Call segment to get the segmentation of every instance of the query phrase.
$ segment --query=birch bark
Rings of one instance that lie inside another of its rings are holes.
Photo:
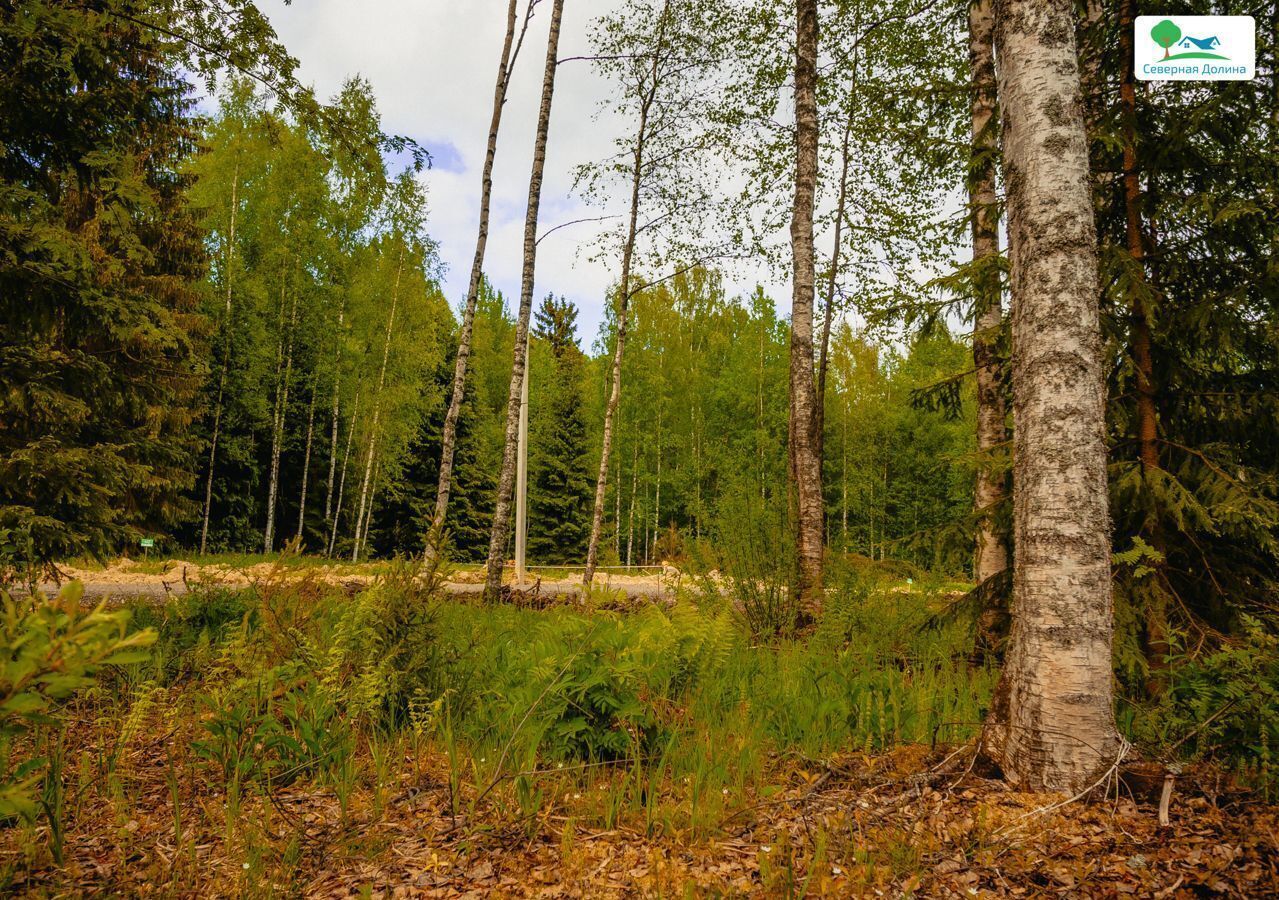
[[[317,380],[313,377],[309,404],[307,432],[299,504],[299,514],[296,538],[300,548],[303,537],[308,488],[308,481],[312,447],[317,387]]]
[[[1008,548],[1004,536],[996,529],[991,511],[1006,498],[1006,476],[991,465],[992,457],[1007,439],[1005,401],[1000,385],[997,341],[1003,318],[999,273],[994,266],[999,252],[995,154],[997,150],[995,118],[996,86],[994,56],[994,19],[990,0],[979,0],[969,6],[971,89],[971,154],[969,164],[969,197],[974,265],[975,269],[973,354],[976,376],[978,468],[974,499],[978,521],[974,566],[975,579],[979,584],[1008,569]]]
[[[500,595],[503,564],[509,528],[510,508],[514,484],[516,447],[521,394],[526,371],[527,338],[534,286],[538,216],[557,64],[558,47],[564,0],[553,0],[544,71],[544,80],[536,132],[525,224],[521,298],[516,330],[511,383],[509,388],[504,452],[489,548],[484,596],[486,601],[495,602]]]
[[[287,331],[281,334],[284,360],[283,370],[277,385],[273,424],[271,457],[266,524],[264,530],[264,554],[273,552],[276,507],[279,490],[279,474],[293,358],[293,342],[297,316],[298,292],[294,290]],[[285,284],[281,284],[281,317],[283,325],[283,312]]]
[[[332,557],[335,546],[343,499],[347,470],[353,443],[355,428],[358,418],[360,394],[357,388],[354,400],[337,489],[337,494],[329,536],[326,557]]]
[[[1112,617],[1102,349],[1099,320],[1096,242],[1072,5],[1068,0],[997,0],[994,5],[1008,205],[1012,298],[1014,413],[1014,577],[1013,624],[1007,657],[983,739],[1009,781],[1020,789],[1077,792],[1087,789],[1117,761],[1124,746],[1115,726],[1112,702]]]
[[[818,11],[816,0],[797,0],[795,85],[796,161],[794,202],[791,227],[793,295],[790,352],[790,389],[792,430],[791,467],[797,490],[797,598],[810,616],[822,605],[823,523],[820,445],[816,429],[818,423],[813,344],[815,277],[813,222],[818,159],[817,82]]]
[[[583,581],[588,586],[592,581],[597,563],[599,542],[602,529],[610,453],[613,436],[613,422],[620,400],[622,365],[627,329],[633,254],[636,241],[649,116],[658,91],[664,32],[669,6],[668,2],[663,8],[646,91],[642,95],[632,155],[631,192],[628,224],[622,255],[618,293],[617,328],[610,395],[606,406],[602,437],[602,449],[596,487],[586,566]]]
[[[502,113],[513,68],[537,0],[529,0],[518,44],[515,40],[517,0],[509,0],[506,33],[499,63],[485,157],[482,173],[478,231],[467,295],[460,331],[450,403],[444,420],[436,502],[426,541],[427,559],[433,559],[438,553],[450,496],[458,419],[463,401],[472,339],[474,320],[482,277],[488,234],[492,188],[492,176]]]
[[[362,548],[362,536],[374,467],[377,445],[380,435],[380,418],[386,374],[398,303],[398,297],[403,265],[403,249],[401,249],[397,262],[392,298],[384,341],[383,353],[375,397],[365,468],[361,489],[359,510],[356,523],[352,556],[352,562],[357,562]]]
[[[237,159],[233,171],[224,279],[226,283],[224,322],[225,333],[223,362],[220,373],[214,420],[210,445],[208,470],[201,530],[200,551],[202,555],[206,553],[217,448],[220,435],[226,381],[228,376],[231,347],[232,307],[232,272],[236,235],[236,218],[238,207],[238,179],[239,163]]]

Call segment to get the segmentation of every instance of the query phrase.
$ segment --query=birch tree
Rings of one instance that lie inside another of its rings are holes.
[[[811,611],[820,609],[822,601],[824,538],[821,450],[817,430],[817,399],[813,368],[814,358],[813,330],[814,326],[815,275],[813,225],[818,160],[817,81],[818,7],[816,0],[796,0],[796,45],[794,87],[796,155],[794,200],[791,227],[792,261],[792,327],[790,349],[790,471],[796,487],[798,505],[796,531],[798,571],[795,587],[797,600]]]
[[[639,226],[641,191],[645,171],[647,143],[650,137],[650,121],[655,120],[663,108],[657,106],[658,94],[672,64],[666,40],[671,16],[671,0],[663,0],[660,9],[644,8],[650,20],[641,24],[653,30],[644,36],[652,38],[634,58],[623,63],[624,90],[636,108],[637,120],[630,146],[630,199],[625,236],[623,240],[617,298],[616,327],[612,365],[612,379],[604,415],[601,449],[583,583],[590,586],[597,565],[613,440],[613,425],[621,395],[622,368],[628,323],[634,253]],[[603,49],[616,51],[633,49],[629,40],[617,41],[615,36]],[[666,121],[653,121],[660,128],[669,128],[670,122]],[[628,10],[628,24],[633,21],[632,10]],[[617,54],[606,54],[603,58],[610,59]],[[616,36],[620,29],[614,28],[611,33]]]
[[[1103,380],[1098,304],[1096,242],[1072,4],[1063,0],[999,0],[994,4],[1000,106],[1002,111],[1011,264],[1015,455],[1013,627],[1006,662],[985,732],[985,744],[1012,783],[1022,789],[1075,792],[1088,789],[1121,758],[1123,743],[1115,728],[1111,669],[1112,613]]]
[[[209,455],[200,540],[200,554],[206,554],[213,485],[215,472],[217,447],[220,433],[227,377],[230,363],[230,343],[233,325],[232,311],[232,299],[233,271],[235,252],[235,227],[238,208],[239,162],[237,158],[233,168],[228,217],[229,223],[225,245],[222,278],[225,283],[225,306],[222,327],[224,331],[223,361],[220,369],[211,438],[209,444]]]
[[[513,69],[538,0],[528,0],[517,42],[515,37],[518,0],[509,0],[505,36],[500,56],[481,182],[478,231],[465,304],[462,316],[450,399],[443,425],[436,503],[426,540],[426,555],[431,558],[437,553],[444,527],[453,477],[453,469],[458,419],[463,403],[474,321],[483,275],[483,265],[487,244],[492,186],[492,175],[502,114]]]
[[[974,297],[973,361],[976,375],[978,468],[974,504],[979,518],[973,576],[979,584],[1008,569],[1008,550],[1005,537],[993,522],[993,510],[1006,496],[1004,471],[995,456],[1006,441],[1006,410],[1001,386],[998,341],[1003,321],[999,270],[998,213],[996,190],[996,151],[994,21],[991,0],[978,0],[969,6],[969,19],[972,141],[968,177],[969,213],[971,221]]]
[[[526,373],[529,322],[533,299],[539,207],[558,57],[558,47],[564,0],[553,0],[548,36],[543,85],[536,131],[526,213],[520,306],[517,318],[510,389],[508,399],[504,451],[489,547],[484,595],[487,602],[496,601],[500,593],[504,558],[509,526],[510,508],[514,486],[516,443],[523,383]]]

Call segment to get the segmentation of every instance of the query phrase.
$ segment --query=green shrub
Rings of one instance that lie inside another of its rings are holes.
[[[232,697],[205,696],[203,700],[209,713],[203,725],[208,737],[191,743],[193,751],[219,773],[228,785],[241,786],[258,782],[286,784],[302,776],[326,773],[354,751],[354,739],[351,729],[325,691],[319,689],[314,681],[304,678],[299,683],[282,685]]]
[[[1243,614],[1241,621],[1242,640],[1198,659],[1174,657],[1168,691],[1158,704],[1128,707],[1123,718],[1134,736],[1158,755],[1174,755],[1184,760],[1216,759],[1223,762],[1246,781],[1264,788],[1268,796],[1279,792],[1279,771],[1275,758],[1279,745],[1279,637],[1261,620]]]
[[[136,628],[151,627],[157,635],[151,658],[154,679],[163,685],[202,676],[215,661],[219,650],[241,627],[255,627],[258,612],[252,591],[198,585],[193,591],[160,605],[144,601],[131,606],[131,622]]]
[[[36,596],[17,598],[0,591],[0,818],[20,816],[32,820],[39,808],[40,783],[48,760],[41,758],[14,759],[15,741],[35,727],[59,728],[58,706],[93,683],[94,676],[104,667],[144,661],[156,634],[149,629],[128,633],[128,611],[107,612],[101,605],[89,612],[81,606],[83,589],[79,582],[70,582],[52,602]]]
[[[433,701],[439,693],[440,668],[435,609],[437,587],[429,573],[424,580],[411,565],[398,562],[372,586],[349,599],[333,605],[306,642],[305,652],[319,673],[324,687],[353,715],[376,719],[394,727],[406,723],[411,709]]]
[[[677,712],[675,705],[686,690],[724,661],[737,638],[728,614],[706,615],[687,603],[668,611],[652,608],[631,616],[599,613],[589,617],[563,608],[544,613],[502,608],[481,610],[453,605],[444,606],[441,633],[449,636],[447,679],[450,708],[480,744],[517,746],[521,759],[540,754],[559,759],[614,760],[647,753],[668,731]]]

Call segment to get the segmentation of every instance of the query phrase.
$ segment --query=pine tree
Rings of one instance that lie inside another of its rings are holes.
[[[585,556],[589,535],[592,491],[584,403],[584,356],[577,343],[575,333],[578,310],[571,302],[548,295],[536,313],[534,336],[549,349],[551,360],[550,380],[544,387],[534,384],[535,403],[530,424],[529,555],[535,562],[549,564],[577,563]]]
[[[101,556],[140,534],[156,534],[194,511],[182,492],[194,487],[195,445],[188,430],[202,370],[198,346],[207,325],[196,312],[206,260],[200,234],[187,207],[184,163],[195,149],[189,85],[173,73],[167,50],[153,30],[80,4],[36,1],[0,10],[0,142],[0,382],[0,528],[29,533],[35,562],[42,564],[84,553]],[[149,3],[116,3],[125,12],[140,16]]]

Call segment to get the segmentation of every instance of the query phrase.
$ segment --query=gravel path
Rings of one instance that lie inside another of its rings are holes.
[[[94,603],[104,600],[122,602],[129,600],[143,599],[161,602],[170,597],[186,595],[188,586],[179,578],[172,580],[161,580],[124,583],[84,581],[84,599]],[[643,600],[663,600],[671,594],[659,581],[647,582],[630,582],[613,587],[628,599]],[[537,596],[561,599],[581,599],[583,591],[579,580],[541,582]],[[479,596],[484,586],[478,583],[450,583],[443,585],[446,592],[455,597]],[[59,587],[51,582],[41,584],[40,589],[48,596],[55,596]],[[353,587],[361,582],[353,580],[348,584]]]

